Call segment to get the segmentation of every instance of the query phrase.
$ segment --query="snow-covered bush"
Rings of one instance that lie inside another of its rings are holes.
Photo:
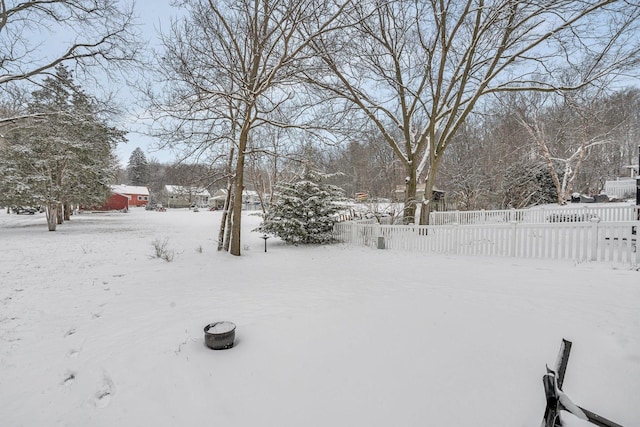
[[[321,181],[327,177],[319,172],[308,170],[300,180],[289,184],[280,186],[277,199],[269,208],[266,214],[262,225],[255,230],[277,236],[288,243],[299,244],[317,244],[330,243],[334,241],[332,233],[333,226],[336,221],[336,215],[342,208],[336,203],[344,199],[344,191],[336,186],[326,184]]]

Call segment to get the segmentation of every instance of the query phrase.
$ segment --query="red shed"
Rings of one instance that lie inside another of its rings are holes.
[[[129,206],[129,199],[127,196],[117,193],[113,193],[108,200],[104,206],[105,210],[128,210]]]
[[[129,198],[125,195],[117,193],[112,193],[108,200],[106,200],[103,204],[99,205],[81,205],[79,210],[92,211],[112,211],[110,210],[128,211],[129,205]]]

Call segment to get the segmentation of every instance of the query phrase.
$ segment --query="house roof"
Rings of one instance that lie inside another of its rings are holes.
[[[227,195],[227,189],[218,189],[214,195],[214,198],[219,197],[223,197]],[[243,190],[243,195],[246,196],[258,196],[258,192],[253,190],[245,190],[247,189]]]
[[[147,187],[143,186],[134,186],[124,185],[111,185],[111,191],[115,193],[133,195],[131,194],[140,195],[149,195],[149,191]]]
[[[182,194],[186,195],[189,194],[197,196],[203,196],[210,197],[210,194],[208,190],[203,188],[197,187],[191,187],[175,185],[165,185],[165,189],[168,193],[173,194]]]
[[[396,185],[395,193],[403,193],[406,189],[406,185]],[[424,192],[425,188],[425,184],[424,183],[422,184],[417,184],[416,188],[416,192],[421,193],[419,192]],[[438,188],[434,186],[433,188],[433,192],[444,193],[446,192]]]

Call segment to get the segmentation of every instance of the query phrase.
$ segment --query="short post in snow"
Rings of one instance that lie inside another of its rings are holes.
[[[262,236],[261,237],[264,241],[264,251],[266,254],[267,250],[267,240],[269,237],[269,236],[265,234]]]
[[[569,397],[562,390],[562,388],[572,343],[564,338],[556,362],[555,371],[546,366],[547,373],[543,377],[543,383],[545,391],[546,403],[547,401],[542,427],[559,427],[563,425],[560,416],[560,411],[563,410],[571,413],[581,419],[601,427],[622,427],[622,426],[599,415],[589,411],[573,403]]]
[[[640,220],[640,172],[639,174],[636,178],[636,220]]]

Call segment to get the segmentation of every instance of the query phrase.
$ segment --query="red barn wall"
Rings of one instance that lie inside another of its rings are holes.
[[[112,194],[108,200],[105,206],[106,210],[119,210],[128,209],[129,205],[129,200],[126,196],[119,194]]]
[[[130,206],[146,206],[148,203],[148,196],[146,195],[133,194],[129,194],[130,198],[129,203]]]

